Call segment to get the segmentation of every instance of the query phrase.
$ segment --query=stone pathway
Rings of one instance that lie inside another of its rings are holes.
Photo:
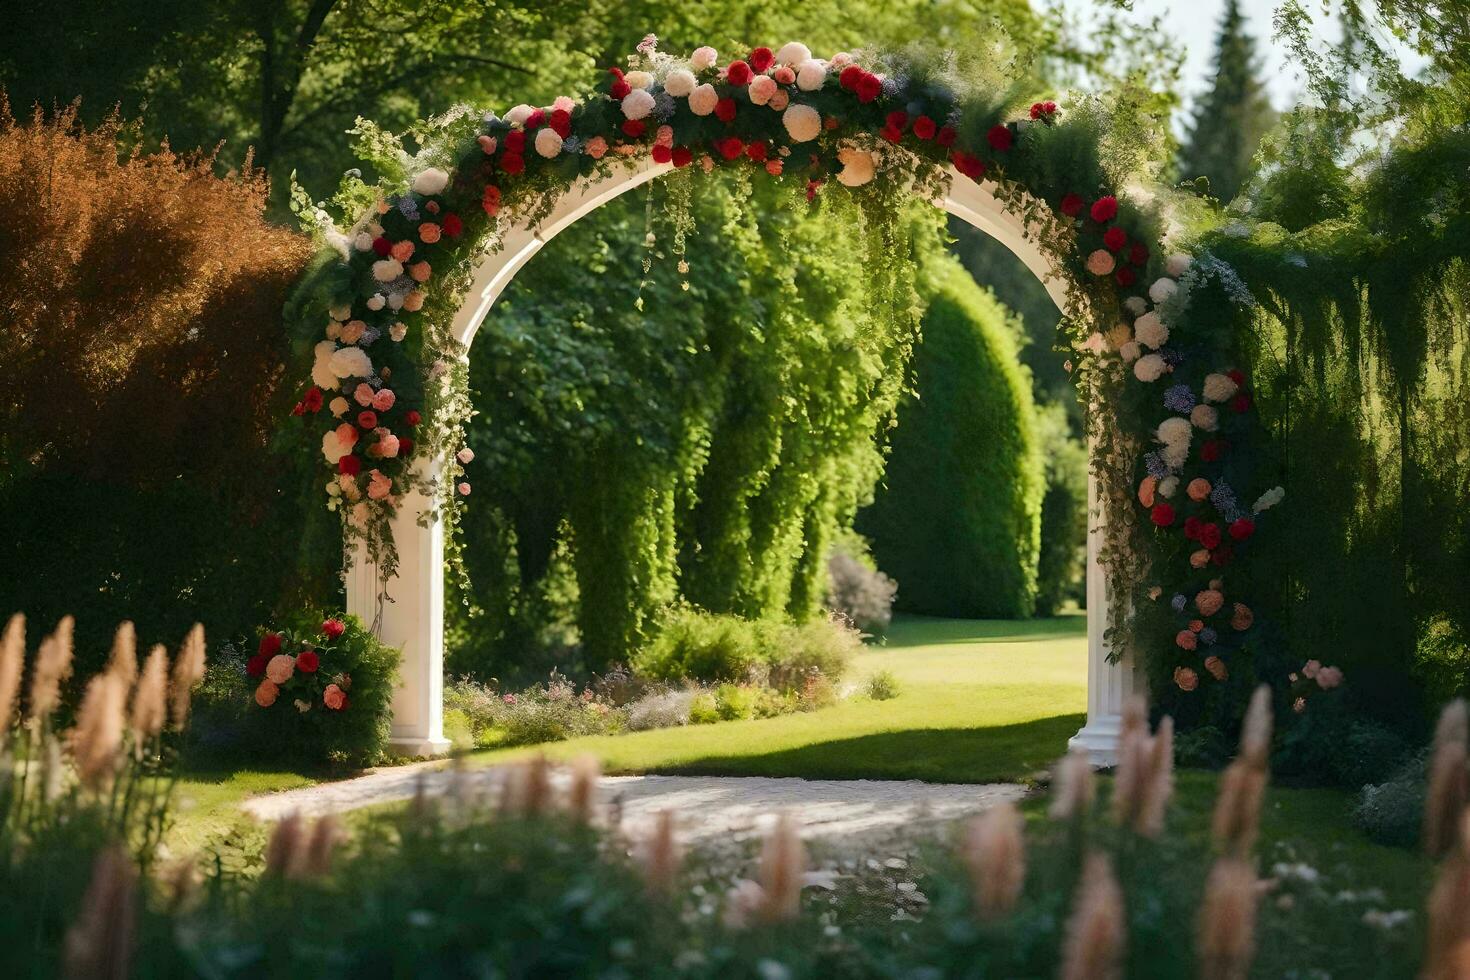
[[[637,835],[662,809],[679,813],[681,837],[692,844],[737,842],[761,834],[772,815],[785,810],[802,820],[805,838],[843,851],[858,850],[935,834],[943,827],[1001,801],[1018,801],[1026,792],[1021,784],[936,784],[917,781],[813,780],[794,778],[667,776],[604,776],[599,783],[599,800],[629,833]],[[349,780],[252,798],[241,805],[260,819],[277,820],[296,811],[307,817],[346,812],[367,806],[409,799],[422,787],[425,794],[435,797],[449,792],[493,799],[503,781],[504,769],[452,770],[431,763],[383,770]],[[564,772],[554,778],[564,784]]]

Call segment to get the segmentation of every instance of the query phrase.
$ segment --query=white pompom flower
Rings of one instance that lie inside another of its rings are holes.
[[[819,112],[813,107],[802,104],[792,104],[783,112],[782,119],[785,128],[793,142],[799,143],[813,140],[820,134],[822,127],[822,120]]]
[[[1149,297],[1156,304],[1161,304],[1167,301],[1176,294],[1178,287],[1177,281],[1171,278],[1164,277],[1155,281],[1149,288]]]
[[[366,352],[355,346],[338,349],[332,354],[328,365],[335,378],[341,379],[357,377],[371,377],[373,373],[373,365]]]
[[[534,145],[537,153],[544,158],[554,158],[561,153],[563,146],[563,140],[559,133],[548,126],[538,130],[535,138]]]
[[[1206,401],[1220,403],[1227,401],[1235,395],[1238,389],[1236,382],[1227,375],[1222,373],[1213,373],[1206,376],[1203,385],[1203,396]]]
[[[1138,360],[1142,354],[1142,349],[1140,344],[1134,340],[1129,340],[1120,345],[1119,350],[1119,354],[1125,364],[1130,364]]]
[[[1134,295],[1130,295],[1124,300],[1123,307],[1136,317],[1146,312],[1148,307],[1147,301],[1140,296]]]
[[[753,105],[763,106],[768,103],[778,90],[777,82],[769,75],[757,75],[750,83],[747,90],[749,99]]]
[[[449,174],[440,168],[431,167],[416,175],[412,183],[412,188],[416,193],[426,196],[432,196],[440,194],[447,186],[449,181]]]
[[[324,432],[321,443],[321,451],[327,462],[334,465],[338,463],[342,457],[348,454],[349,450],[338,437],[335,430]]]
[[[708,46],[701,46],[694,51],[690,58],[690,64],[695,70],[700,71],[714,67],[718,59],[718,55],[715,48]]]
[[[698,116],[707,116],[713,112],[718,101],[719,97],[717,92],[713,85],[705,83],[698,86],[692,91],[688,99],[689,107],[692,113]]]
[[[398,261],[391,258],[385,258],[374,262],[372,266],[372,272],[375,279],[380,282],[391,282],[403,275],[403,265]]]
[[[334,319],[344,321],[351,319],[352,313],[352,305],[350,302],[333,306],[329,310],[329,315]]]
[[[652,94],[642,88],[635,88],[622,100],[621,107],[624,116],[630,120],[640,120],[646,118],[652,111],[655,105],[655,100]]]
[[[1171,475],[1158,482],[1156,490],[1162,496],[1166,498],[1172,498],[1177,491],[1180,483],[1179,477]]]
[[[338,346],[331,340],[325,340],[317,343],[314,348],[314,357],[311,375],[314,384],[323,389],[334,390],[339,387],[338,377],[332,372],[331,365],[332,357]]]
[[[1164,324],[1156,312],[1151,311],[1138,318],[1134,324],[1134,335],[1140,344],[1150,349],[1157,350],[1167,342],[1170,334],[1169,328]]]
[[[847,187],[859,187],[869,182],[874,178],[876,170],[876,161],[873,153],[850,145],[846,145],[838,149],[837,158],[844,168],[837,174],[837,181]]]
[[[1192,264],[1193,260],[1190,255],[1183,253],[1173,253],[1166,258],[1165,267],[1168,275],[1177,279],[1185,274]]]
[[[535,110],[534,107],[524,104],[519,104],[507,111],[504,118],[507,123],[514,127],[518,127],[523,126]]]
[[[799,65],[811,59],[811,51],[807,46],[799,42],[788,42],[776,52],[776,63],[792,66]]]
[[[1156,438],[1162,446],[1162,455],[1165,462],[1171,469],[1180,469],[1187,460],[1189,448],[1192,440],[1192,426],[1189,420],[1177,416],[1167,419],[1161,423],[1156,431]]]
[[[354,238],[353,243],[354,248],[358,251],[366,252],[372,250],[374,238],[365,232],[361,232]]]
[[[797,70],[796,84],[801,91],[813,91],[820,90],[824,85],[827,75],[827,66],[819,60],[809,59],[800,64]]]
[[[1148,383],[1156,381],[1164,374],[1167,366],[1161,356],[1157,354],[1148,354],[1138,359],[1133,368],[1135,376],[1138,380]]]
[[[375,312],[384,308],[386,304],[386,297],[381,293],[376,293],[366,301],[366,305],[369,310]]]
[[[681,98],[687,98],[693,91],[698,84],[693,73],[689,70],[680,68],[670,72],[664,81],[664,91],[670,95]]]
[[[652,88],[655,79],[651,73],[642,70],[628,71],[624,76],[623,80],[634,90],[644,90]]]
[[[1194,406],[1189,415],[1190,422],[1197,428],[1208,432],[1212,432],[1218,429],[1218,412],[1213,406],[1201,403]]]
[[[1284,487],[1278,486],[1267,491],[1260,496],[1252,507],[1253,513],[1261,513],[1279,504],[1284,498]]]

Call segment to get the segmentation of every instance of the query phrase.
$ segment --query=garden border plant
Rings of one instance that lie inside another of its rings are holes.
[[[627,168],[665,168],[674,200],[716,166],[779,181],[820,208],[832,180],[844,186],[863,215],[875,301],[895,299],[894,257],[900,200],[943,200],[954,182],[981,182],[1065,278],[1065,332],[1076,349],[1075,375],[1088,408],[1093,471],[1106,502],[1100,551],[1111,585],[1107,614],[1111,657],[1128,651],[1179,691],[1219,705],[1236,718],[1254,678],[1253,649],[1264,628],[1227,579],[1265,513],[1284,496],[1250,465],[1262,439],[1247,378],[1239,371],[1231,316],[1197,315],[1193,294],[1215,303],[1251,303],[1233,270],[1208,252],[1186,255],[1183,223],[1164,188],[1131,184],[1147,145],[1135,123],[1093,99],[1034,103],[1022,119],[1009,118],[1006,93],[970,88],[951,71],[910,59],[843,53],[822,61],[799,43],[756,49],[723,65],[711,47],[681,59],[660,52],[651,34],[624,67],[612,67],[594,93],[580,100],[562,96],[546,107],[517,106],[501,117],[460,108],[416,135],[425,146],[392,188],[349,187],[366,214],[346,232],[326,232],[334,250],[314,267],[292,305],[293,326],[312,353],[311,381],[296,406],[313,453],[324,456],[323,488],[346,533],[377,570],[379,608],[400,565],[390,524],[410,493],[429,501],[418,523],[443,520],[451,531],[469,488],[460,422],[470,413],[463,362],[468,350],[451,328],[477,264],[487,252],[509,247],[506,236],[551,218],[566,193]],[[676,234],[681,274],[688,269]],[[1283,688],[1286,677],[1262,677]]]

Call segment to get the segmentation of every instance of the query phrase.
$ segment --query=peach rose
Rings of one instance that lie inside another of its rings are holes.
[[[408,272],[411,278],[420,283],[426,282],[431,277],[432,271],[430,263],[426,261],[420,261],[408,267]]]
[[[1217,680],[1222,682],[1228,679],[1229,674],[1228,669],[1224,662],[1217,656],[1211,656],[1206,658],[1204,665],[1206,670]]]
[[[391,433],[385,431],[377,445],[378,455],[383,458],[396,458],[399,454],[401,447],[399,438]]]
[[[1206,549],[1198,549],[1190,555],[1190,563],[1193,568],[1198,569],[1204,568],[1209,563],[1210,557],[1210,552]]]
[[[1085,263],[1088,271],[1097,276],[1111,275],[1115,268],[1116,262],[1112,254],[1103,249],[1097,249],[1088,256]]]
[[[439,224],[432,222],[422,222],[418,228],[418,233],[421,240],[427,244],[432,244],[438,242],[441,236],[441,230]]]
[[[774,158],[766,161],[765,166],[767,173],[773,176],[781,176],[783,169],[783,161],[778,158]]]
[[[392,487],[390,478],[377,469],[372,469],[369,474],[369,483],[367,491],[369,499],[381,500],[385,499],[390,495]]]
[[[1208,498],[1212,488],[1210,482],[1202,478],[1194,478],[1187,486],[1186,491],[1191,500],[1198,502]]]
[[[1193,691],[1197,688],[1199,679],[1197,673],[1192,669],[1185,667],[1179,667],[1174,671],[1173,678],[1180,690],[1187,692]]]
[[[340,418],[350,409],[350,403],[344,398],[339,396],[332,399],[329,405],[329,409],[334,417]]]
[[[1158,600],[1162,594],[1162,587],[1158,585],[1153,585],[1148,591],[1148,595],[1151,600]]]
[[[1235,603],[1230,625],[1237,631],[1245,631],[1253,625],[1253,612],[1245,605],[1241,603]]]
[[[671,126],[667,125],[662,125],[656,130],[654,144],[656,146],[673,147],[674,132]]]
[[[1196,649],[1197,645],[1197,638],[1195,633],[1187,629],[1178,632],[1175,639],[1176,645],[1182,649],[1188,651],[1192,651]]]
[[[586,141],[584,146],[584,150],[586,154],[595,160],[599,160],[607,153],[608,145],[604,137],[600,136],[595,136]]]
[[[1206,617],[1212,616],[1222,608],[1224,601],[1224,595],[1217,590],[1207,589],[1198,593],[1195,599],[1195,603],[1201,614]]]
[[[347,702],[347,697],[341,688],[336,684],[329,684],[323,694],[323,699],[326,707],[332,710],[343,710]]]
[[[414,243],[405,239],[395,243],[391,246],[390,255],[401,263],[405,262],[411,257],[414,251]]]
[[[263,679],[255,691],[254,698],[259,707],[268,708],[275,703],[279,695],[279,686],[269,679]]]
[[[351,344],[355,344],[361,337],[366,329],[366,325],[364,321],[358,320],[353,320],[344,324],[339,331],[339,337],[344,343]]]
[[[767,103],[768,108],[775,111],[784,111],[789,105],[789,94],[784,90],[777,90],[771,97]]]
[[[403,308],[410,312],[415,312],[421,309],[425,300],[425,296],[423,292],[419,290],[414,290],[407,294],[404,300]]]
[[[384,412],[392,408],[396,402],[396,394],[390,389],[385,387],[374,394],[372,401],[372,407],[379,412]]]
[[[276,685],[284,684],[294,675],[294,658],[287,654],[277,654],[268,661],[266,668],[266,677]]]
[[[1156,477],[1151,475],[1145,477],[1141,482],[1138,489],[1138,498],[1142,506],[1147,507],[1152,507],[1155,502],[1155,492],[1157,487],[1158,481]]]

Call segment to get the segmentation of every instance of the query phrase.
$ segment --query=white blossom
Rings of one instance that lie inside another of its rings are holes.
[[[1157,380],[1165,373],[1166,365],[1161,356],[1157,354],[1148,354],[1138,359],[1134,364],[1134,371],[1135,377],[1144,382],[1152,382]]]
[[[1203,385],[1203,396],[1206,401],[1213,402],[1225,402],[1234,396],[1238,389],[1236,382],[1227,375],[1222,373],[1213,373],[1206,376]]]
[[[330,372],[338,379],[357,377],[370,377],[373,373],[373,367],[370,358],[360,347],[345,347],[337,350],[330,356]]]
[[[1213,406],[1203,403],[1194,406],[1190,413],[1189,419],[1195,427],[1207,432],[1214,431],[1218,428],[1218,412]]]
[[[1162,321],[1156,311],[1151,311],[1139,317],[1134,324],[1134,336],[1140,344],[1151,349],[1157,349],[1163,346],[1169,338],[1170,333],[1169,329]]]
[[[1156,304],[1162,304],[1174,296],[1178,288],[1178,282],[1171,278],[1164,277],[1155,281],[1149,288],[1150,299]]]
[[[1257,499],[1252,508],[1253,513],[1259,514],[1279,504],[1284,498],[1284,487],[1278,486],[1265,492]]]
[[[630,120],[640,120],[646,118],[652,111],[655,105],[655,100],[652,94],[641,88],[635,88],[621,101],[621,108],[625,117]]]
[[[557,132],[548,126],[538,130],[535,138],[534,145],[537,153],[541,156],[548,159],[556,157],[561,153],[563,146],[563,139]]]
[[[433,196],[439,194],[447,187],[449,180],[449,174],[443,170],[435,167],[431,167],[416,175],[411,186],[416,193],[426,196]]]
[[[1166,258],[1165,267],[1168,275],[1177,279],[1187,272],[1193,261],[1192,257],[1183,253],[1173,253]]]
[[[827,77],[827,66],[819,60],[809,59],[800,64],[797,70],[796,84],[801,91],[815,91],[821,89]]]
[[[811,59],[811,51],[806,45],[795,41],[784,44],[776,53],[776,63],[792,66],[800,65]]]
[[[694,74],[689,70],[680,68],[670,72],[664,82],[664,91],[675,97],[686,98],[691,94],[697,85]]]
[[[799,143],[815,139],[821,133],[822,121],[819,112],[813,107],[799,103],[790,105],[782,114],[782,121],[792,141]]]

